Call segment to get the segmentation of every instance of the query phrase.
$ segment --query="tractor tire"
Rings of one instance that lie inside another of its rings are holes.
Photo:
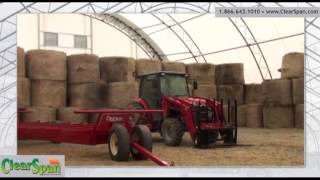
[[[197,148],[208,148],[209,145],[216,143],[217,139],[219,135],[219,131],[215,130],[213,131],[198,133],[197,132],[195,139],[193,143],[194,143],[194,147]]]
[[[149,151],[152,152],[152,136],[150,131],[148,127],[144,125],[139,125],[135,127],[134,127],[132,135],[132,139],[138,143],[140,145]],[[143,160],[148,159],[144,156],[139,152],[133,148],[131,148],[131,154],[134,159],[139,160]]]
[[[173,118],[166,118],[163,122],[161,126],[161,131],[165,144],[169,146],[178,146],[181,144],[183,135],[184,133],[184,127],[182,123],[179,119]]]
[[[223,129],[225,130],[220,130],[220,134],[224,141],[224,144],[235,144],[233,137],[234,137],[233,134],[233,129]]]
[[[124,126],[120,125],[116,125],[112,128],[111,133],[108,139],[108,147],[110,156],[112,160],[119,161],[128,161],[130,154],[130,137],[128,131]]]

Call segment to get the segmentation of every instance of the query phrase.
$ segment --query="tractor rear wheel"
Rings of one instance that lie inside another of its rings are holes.
[[[121,161],[128,161],[130,154],[130,137],[128,131],[124,126],[120,125],[116,125],[112,128],[111,133],[108,139],[108,145],[109,153],[111,157],[112,160]]]
[[[182,123],[179,119],[173,118],[166,118],[163,122],[161,126],[161,131],[165,144],[169,146],[179,146],[181,143],[184,132],[184,127]]]
[[[132,136],[133,141],[136,142],[143,147],[149,151],[152,152],[152,136],[150,131],[148,127],[144,125],[139,125],[135,127],[134,127],[133,131]],[[131,154],[134,159],[139,160],[143,160],[147,159],[147,158],[143,156],[140,152],[133,148],[131,148]]]

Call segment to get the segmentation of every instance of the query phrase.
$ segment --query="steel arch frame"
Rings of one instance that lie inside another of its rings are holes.
[[[198,64],[198,61],[195,54],[193,52],[191,48],[192,47],[189,47],[185,40],[177,33],[179,32],[177,32],[169,25],[161,19],[161,18],[154,14],[151,15],[154,17],[169,29],[180,41],[187,49],[189,54],[191,54],[191,55]],[[198,47],[194,41],[190,36],[189,34],[188,37],[190,37],[191,42],[194,43],[197,48],[198,48]],[[178,25],[182,30],[185,34],[185,30],[179,26],[179,23]],[[206,59],[204,58],[205,63],[206,61]],[[205,57],[202,55],[204,54],[200,54],[203,56],[201,57]],[[174,22],[176,22],[175,19]],[[170,15],[169,17],[171,18]],[[200,50],[199,51],[200,53]]]
[[[97,14],[93,15],[83,14],[85,16],[96,19],[116,29],[125,35],[134,42],[151,58],[161,60],[168,60],[166,56],[163,56],[164,54],[160,47],[145,33],[142,31],[138,31],[139,28],[123,16],[116,14]]]

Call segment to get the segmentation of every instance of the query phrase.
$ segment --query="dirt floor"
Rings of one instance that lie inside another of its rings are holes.
[[[176,166],[228,166],[232,165],[241,166],[304,166],[304,133],[302,129],[261,129],[239,128],[238,133],[238,144],[251,145],[253,146],[243,146],[222,148],[206,149],[197,149],[193,147],[189,134],[185,133],[181,146],[177,147],[169,147],[164,144],[160,136],[154,132],[153,137],[153,153],[167,161],[173,161]],[[115,162],[110,159],[106,145],[91,146],[70,144],[54,144],[46,142],[34,141],[18,141],[18,154],[25,155],[33,154],[42,155],[65,154],[65,166],[155,166],[153,162],[147,160],[139,161],[131,160],[127,162]]]

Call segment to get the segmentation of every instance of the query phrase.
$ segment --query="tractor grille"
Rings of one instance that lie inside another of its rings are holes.
[[[214,114],[212,110],[206,106],[195,106],[194,108],[193,115],[194,115],[193,117],[194,123],[198,126],[202,123],[206,123],[213,122],[213,120]]]

